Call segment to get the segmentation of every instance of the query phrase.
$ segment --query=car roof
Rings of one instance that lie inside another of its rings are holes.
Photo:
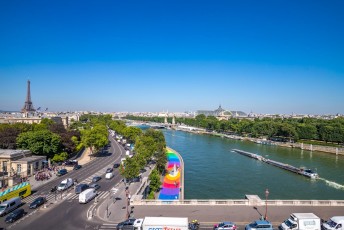
[[[222,223],[227,225],[228,224],[234,225],[234,223],[229,221],[225,221],[227,222],[222,222]]]
[[[12,212],[12,213],[16,213],[24,211],[24,209],[20,208],[21,209],[17,209]]]
[[[269,221],[265,220],[256,220],[255,222],[259,225],[271,224]]]

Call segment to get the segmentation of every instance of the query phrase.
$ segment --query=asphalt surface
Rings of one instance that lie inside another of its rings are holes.
[[[88,208],[95,202],[92,200],[86,204],[79,204],[78,199],[78,195],[75,194],[73,187],[61,193],[56,193],[57,200],[55,202],[55,193],[51,193],[50,191],[52,187],[59,184],[63,179],[68,178],[77,179],[79,183],[90,183],[94,175],[99,175],[103,178],[97,182],[101,187],[98,191],[99,194],[97,198],[100,201],[108,196],[110,191],[122,178],[118,173],[118,169],[114,169],[115,176],[109,180],[105,179],[105,172],[108,167],[112,167],[114,162],[118,163],[120,162],[121,154],[125,154],[124,148],[115,141],[110,136],[111,146],[106,149],[101,153],[96,156],[94,160],[84,165],[81,169],[69,172],[65,175],[58,178],[42,186],[32,195],[24,199],[22,208],[24,208],[27,213],[24,217],[11,224],[6,224],[4,221],[5,217],[0,218],[0,227],[7,229],[47,229],[51,230],[56,229],[85,229],[85,225],[87,228],[87,214]],[[48,200],[46,207],[42,206],[38,209],[32,210],[28,209],[28,204],[38,196],[46,196]]]

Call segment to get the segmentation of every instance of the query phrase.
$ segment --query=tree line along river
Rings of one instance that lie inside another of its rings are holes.
[[[183,158],[185,166],[185,176],[184,183],[185,199],[243,199],[246,194],[257,195],[265,199],[265,189],[268,188],[269,192],[269,199],[341,200],[344,199],[344,156],[337,156],[332,154],[266,145],[262,145],[244,141],[227,139],[208,135],[201,135],[172,130],[163,130],[167,145],[179,152]],[[231,151],[233,149],[239,149],[261,155],[267,158],[298,167],[305,166],[303,167],[314,169],[318,172],[320,179],[312,180],[308,178],[273,166]]]

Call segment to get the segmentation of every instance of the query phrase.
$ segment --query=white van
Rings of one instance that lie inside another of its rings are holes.
[[[0,204],[0,216],[3,216],[12,211],[21,205],[21,201],[20,197],[14,197],[7,201],[4,201],[4,202]]]
[[[106,172],[105,177],[106,179],[110,179],[113,178],[114,174],[111,172],[107,173]]]
[[[72,186],[73,186],[74,183],[72,179],[70,178],[66,178],[68,179],[63,180],[57,188],[58,191],[63,191],[67,189]]]
[[[90,189],[87,189],[81,193],[79,195],[79,203],[84,203],[84,204],[91,200],[92,199],[97,195],[96,190],[92,188],[88,188]]]
[[[312,213],[292,213],[289,218],[282,223],[279,227],[280,230],[321,230],[320,218],[314,214]]]
[[[344,216],[334,216],[327,221],[322,224],[323,229],[330,230],[344,230]]]

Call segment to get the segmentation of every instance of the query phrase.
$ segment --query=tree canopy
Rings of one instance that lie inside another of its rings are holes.
[[[300,119],[288,118],[263,118],[261,119],[257,118],[253,120],[249,119],[242,119],[232,118],[228,120],[218,120],[212,116],[207,117],[201,114],[196,116],[195,118],[176,118],[176,123],[197,127],[204,128],[211,131],[213,130],[222,133],[235,134],[243,136],[258,137],[264,137],[270,139],[274,139],[278,138],[286,141],[313,140],[338,143],[339,144],[344,144],[344,116],[329,120],[313,118],[304,118]],[[158,122],[164,122],[164,118],[160,117],[140,117],[131,115],[126,117],[127,119],[134,120]]]

